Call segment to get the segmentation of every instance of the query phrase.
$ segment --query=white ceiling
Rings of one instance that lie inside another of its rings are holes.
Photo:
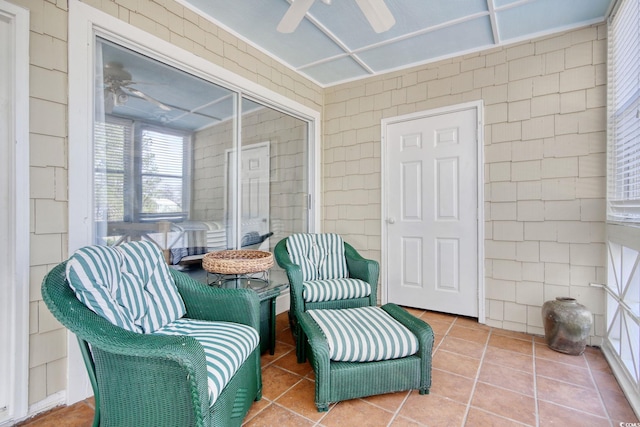
[[[354,0],[333,0],[331,6],[316,0],[296,30],[289,34],[277,33],[276,27],[290,5],[289,0],[178,0],[184,5],[207,17],[218,25],[324,87],[443,59],[604,21],[613,0],[384,0],[397,21],[389,31],[378,34],[373,31]]]

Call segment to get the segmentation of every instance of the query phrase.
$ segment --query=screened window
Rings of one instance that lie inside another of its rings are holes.
[[[188,214],[188,204],[185,196],[188,192],[188,179],[186,179],[185,156],[188,146],[188,137],[183,134],[151,129],[142,129],[140,140],[140,186],[141,219],[162,217],[179,218],[186,218]]]
[[[188,217],[189,178],[185,162],[190,145],[190,137],[188,133],[160,129],[146,124],[107,115],[104,121],[95,123],[95,139],[94,152],[95,218],[98,223],[134,222],[181,219]]]
[[[620,7],[610,21],[609,32],[609,119],[608,176],[608,220],[639,223],[640,219],[640,54],[640,0],[627,0],[621,2]]]

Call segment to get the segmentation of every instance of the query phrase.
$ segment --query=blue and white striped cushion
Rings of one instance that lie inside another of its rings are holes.
[[[149,333],[181,317],[186,313],[186,309],[161,251],[154,243],[147,241],[128,242],[118,247],[100,246],[89,246],[79,249],[70,259],[67,265],[67,277],[79,300],[96,313],[104,317],[114,324],[128,330],[136,332]]]
[[[303,281],[308,281],[320,279],[326,279],[343,278],[348,277],[348,272],[344,250],[344,241],[338,234],[332,233],[311,234],[303,233],[290,235],[287,239],[287,250],[293,263],[299,265],[302,271]]]
[[[151,241],[135,241],[115,247],[122,252],[124,261],[122,271],[124,282],[128,285],[130,306],[129,307],[136,322],[142,329],[146,333],[152,332],[177,319],[181,318],[186,312],[184,303],[178,291],[160,248]]]
[[[155,334],[168,335],[187,335],[193,337],[203,346],[207,365],[210,405],[213,405],[226,385],[238,369],[257,346],[259,342],[259,336],[256,330],[246,325],[228,322],[212,322],[189,319],[179,319],[154,332]]]
[[[319,253],[320,257],[318,261],[318,279],[331,279],[348,277],[348,272],[344,249],[344,242],[341,236],[333,233],[315,234],[315,241],[319,249]]]
[[[400,358],[414,354],[418,351],[419,346],[416,336],[400,323],[379,307],[362,307],[337,310],[309,310],[308,312],[321,329],[326,338],[328,343],[331,360],[347,362],[365,362],[385,360]]]
[[[314,235],[303,233],[290,235],[286,242],[288,252],[292,262],[300,266],[302,274],[302,281],[315,280],[318,278],[318,266],[320,255],[317,244],[316,245]]]
[[[67,264],[66,273],[70,286],[74,291],[78,299],[86,306],[96,313],[118,326],[130,331],[141,332],[140,328],[136,325],[130,309],[130,297],[124,290],[122,274],[120,269],[123,261],[123,254],[115,248],[104,246],[89,246],[80,249],[71,256]]]
[[[342,278],[338,279],[333,279],[309,281],[303,282],[303,298],[305,302],[320,302],[357,298],[368,297],[371,293],[371,288],[370,284],[362,280],[353,278]]]

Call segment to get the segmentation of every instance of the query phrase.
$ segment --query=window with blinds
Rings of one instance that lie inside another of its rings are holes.
[[[189,143],[189,135],[181,132],[161,129],[132,121],[107,115],[104,122],[96,122],[95,127],[94,162],[94,171],[95,217],[97,222],[143,222],[161,220],[185,219],[188,215],[189,176],[185,162],[185,158]]]
[[[180,134],[173,134],[151,129],[143,129],[141,133],[141,167],[140,180],[142,201],[141,206],[141,217],[171,216],[176,215],[186,218],[186,210],[184,194],[184,174],[185,136]]]
[[[640,54],[640,0],[621,0],[617,10],[610,19],[608,36],[609,48],[608,74],[609,78],[608,149],[608,217],[609,221],[640,223]]]
[[[131,219],[132,208],[125,203],[125,181],[127,181],[127,165],[131,165],[132,133],[133,121],[125,120],[112,117],[108,117],[105,122],[95,122],[94,165],[94,204],[96,221],[113,222],[120,222]]]

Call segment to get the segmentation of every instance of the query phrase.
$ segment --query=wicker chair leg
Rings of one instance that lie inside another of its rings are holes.
[[[316,403],[317,408],[318,412],[327,412],[329,408],[329,407],[328,403]]]
[[[428,388],[420,388],[419,390],[419,394],[422,395],[428,395],[430,393],[430,389]]]

